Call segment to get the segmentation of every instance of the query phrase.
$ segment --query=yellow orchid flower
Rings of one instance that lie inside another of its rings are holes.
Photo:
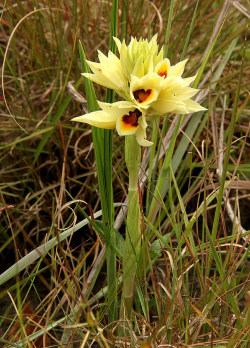
[[[86,61],[93,73],[84,73],[83,75],[94,82],[106,87],[112,89],[125,100],[111,104],[98,102],[101,110],[97,111],[72,119],[75,121],[85,122],[91,125],[102,128],[111,129],[116,128],[119,135],[129,135],[134,134],[138,143],[142,146],[150,146],[152,143],[146,140],[146,134],[147,120],[151,120],[167,113],[176,113],[185,114],[205,110],[202,106],[190,99],[200,90],[189,87],[196,77],[183,78],[182,75],[188,59],[182,61],[172,66],[168,58],[163,59],[163,47],[159,52],[159,47],[157,43],[157,34],[150,41],[142,39],[131,38],[130,44],[126,45],[124,40],[122,43],[118,38],[113,38],[116,44],[120,55],[120,59],[110,51],[106,57],[102,52],[98,51],[98,55],[100,63]]]
[[[187,86],[187,82],[186,80],[176,76],[172,76],[164,79],[161,90],[159,92],[157,100],[150,104],[151,109],[149,111],[150,114],[162,115],[166,113],[176,113],[185,114],[193,112],[201,111],[202,110],[207,110],[201,106],[197,103],[189,99],[194,96],[199,90]]]
[[[158,54],[157,34],[153,36],[150,42],[146,39],[145,40],[141,38],[138,42],[136,38],[132,37],[128,47],[123,40],[122,44],[118,38],[114,38],[114,42],[115,41],[120,54],[121,66],[124,74],[129,82],[132,74],[138,77],[142,77],[148,73],[153,72],[154,67],[163,59],[163,47]]]
[[[92,70],[93,74],[89,73],[83,73],[82,75],[96,83],[108,88],[115,90],[118,94],[123,96],[126,89],[128,89],[128,82],[125,77],[121,66],[121,62],[118,57],[116,57],[110,50],[107,58],[103,53],[98,50],[98,56],[101,63],[97,63],[86,60],[87,63]]]
[[[145,75],[141,78],[136,77],[138,76],[131,75],[130,90],[130,95],[131,101],[135,103],[138,107],[139,108],[148,108],[152,102],[156,101],[158,97],[160,91],[162,87],[163,82],[163,78],[162,78],[158,75],[154,73],[150,73]]]
[[[112,89],[121,96],[126,98],[129,92],[128,85],[131,79],[131,75],[134,75],[140,78],[141,77],[148,73],[153,72],[154,68],[163,58],[163,49],[158,53],[157,35],[155,35],[149,43],[148,40],[141,39],[138,41],[132,37],[130,43],[127,47],[124,40],[121,44],[120,39],[113,37],[120,54],[120,59],[110,51],[107,58],[101,51],[98,51],[98,56],[100,63],[90,62],[92,61],[86,61],[93,73],[94,74],[86,73],[81,74],[96,83],[108,88]]]
[[[187,113],[200,111],[206,109],[190,99],[200,90],[188,87],[188,83],[191,83],[195,77],[184,79],[178,76],[165,77],[165,72],[161,77],[161,74],[152,73],[145,75],[140,79],[135,76],[131,76],[130,91],[130,100],[140,109],[147,111],[147,118],[152,120],[152,115],[158,117],[166,113],[178,113],[187,114]],[[183,69],[178,62],[179,66],[174,70],[169,69],[169,72],[177,74],[177,73],[182,74]],[[163,63],[159,68],[161,72],[164,71],[161,67],[165,68]]]
[[[145,117],[145,112],[138,109],[137,106],[130,102],[126,101],[119,101],[121,102],[109,103],[97,102],[102,110],[97,111],[86,114],[81,116],[76,117],[71,121],[76,121],[80,122],[87,123],[93,126],[106,129],[117,129],[117,131],[120,136],[131,135],[135,135],[137,141],[139,145],[144,146],[150,146],[153,144],[151,142],[146,140],[146,131],[147,125]]]
[[[165,58],[165,59],[161,61],[155,66],[154,71],[155,72],[160,76],[163,76],[164,78],[168,77],[177,76],[182,76],[186,62],[189,60],[187,59],[182,61],[173,66],[170,65],[170,62],[168,58]]]

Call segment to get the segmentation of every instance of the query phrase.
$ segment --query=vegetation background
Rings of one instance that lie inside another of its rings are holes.
[[[249,99],[249,61],[247,1],[175,0],[135,1],[120,1],[118,12],[118,37],[125,36],[128,43],[131,36],[150,38],[157,32],[159,44],[166,44],[166,53],[172,64],[189,57],[184,76],[193,76],[204,63],[200,84],[199,102],[209,111],[185,117],[177,139],[170,169],[166,171],[167,153],[178,116],[171,115],[151,124],[149,135],[156,144],[151,148],[142,150],[142,167],[140,179],[142,200],[142,227],[144,234],[144,246],[148,256],[135,294],[134,317],[126,337],[119,337],[116,330],[120,317],[110,323],[106,314],[110,305],[107,294],[107,275],[104,259],[105,252],[102,226],[89,225],[84,214],[99,217],[101,209],[97,174],[91,132],[87,125],[71,123],[72,118],[86,112],[85,92],[78,49],[80,39],[88,60],[97,61],[97,48],[107,55],[109,43],[112,1],[93,0],[51,1],[15,1],[7,0],[0,3],[0,51],[2,62],[0,130],[0,328],[0,345],[4,347],[106,347],[110,346],[179,347],[248,347],[250,319],[249,266],[250,186],[249,111],[247,107]],[[128,182],[124,158],[124,139],[114,132],[113,145],[113,181],[114,203],[125,202]],[[117,206],[115,224],[118,242],[114,248],[117,254],[118,268],[117,281],[120,276],[122,249],[125,223],[123,210]],[[94,86],[98,99],[104,100],[104,89]],[[24,263],[20,272],[13,265],[20,260]],[[63,233],[68,234],[63,241],[58,241]],[[36,247],[44,245],[35,255]]]

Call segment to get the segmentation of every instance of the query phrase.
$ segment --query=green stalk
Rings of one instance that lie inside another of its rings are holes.
[[[107,215],[104,221],[109,241],[109,243],[107,246],[107,268],[108,290],[109,288],[108,296],[109,310],[108,314],[109,318],[109,323],[113,323],[117,318],[117,291],[116,268],[116,255],[114,251],[114,248],[116,244],[116,237],[114,227],[114,206],[113,197],[112,174],[112,156],[113,134],[113,130],[104,130],[104,169],[105,181],[107,192]],[[112,4],[111,23],[109,50],[116,54],[116,46],[112,36],[117,36],[118,16],[118,0],[113,0]],[[108,88],[106,96],[106,102],[110,103],[114,102],[114,91],[109,89]]]
[[[113,197],[112,174],[112,156],[113,134],[112,130],[103,129],[104,143],[103,151],[104,159],[103,163],[104,167],[104,176],[106,191],[106,208],[102,204],[103,214],[103,218],[105,229],[105,233],[108,237],[109,243],[107,243],[107,252],[106,256],[107,262],[107,266],[108,296],[109,312],[108,310],[109,323],[113,323],[117,318],[117,291],[116,268],[116,255],[114,251],[114,248],[116,244],[116,237],[114,227],[114,206]],[[118,0],[113,0],[112,5],[109,50],[116,54],[116,46],[112,36],[117,36],[118,16]],[[108,88],[106,96],[106,102],[110,103],[114,102],[114,91],[109,89]]]
[[[123,287],[122,296],[124,309],[122,307],[122,318],[125,314],[126,318],[130,318],[132,309],[134,293],[134,285],[137,266],[137,260],[141,244],[140,216],[140,212],[138,188],[138,178],[141,159],[141,146],[138,144],[134,135],[125,136],[125,159],[129,175],[128,204],[128,210],[126,230],[126,237],[123,264]]]
[[[169,42],[171,27],[172,20],[173,16],[174,4],[174,0],[171,0],[170,5],[168,18],[167,25],[166,33],[165,37],[164,52],[164,57],[167,57],[168,51]]]
[[[126,39],[127,32],[127,28],[128,18],[127,20],[128,14],[128,0],[123,0],[122,3],[122,7],[121,24],[121,40]]]
[[[113,193],[112,182],[112,131],[91,126],[98,175],[98,179],[103,217],[104,232],[108,242],[106,243],[107,253],[106,251],[108,287],[109,321],[111,323],[115,321],[117,316],[117,307],[116,294],[117,290],[116,281],[116,257],[114,251],[115,241],[114,220]],[[88,106],[88,111],[90,112],[98,110],[98,106],[92,82],[85,78],[84,78],[86,94]],[[86,63],[86,57],[82,46],[80,42],[79,49],[83,72],[89,72],[89,69]],[[113,98],[113,93],[109,90],[107,93],[106,101],[112,102]]]

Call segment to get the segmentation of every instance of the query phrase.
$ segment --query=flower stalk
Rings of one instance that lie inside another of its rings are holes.
[[[126,317],[130,318],[132,309],[134,293],[134,286],[137,267],[137,262],[141,244],[140,214],[138,186],[138,178],[141,160],[141,146],[138,144],[134,135],[129,135],[125,137],[125,160],[129,175],[128,202],[128,210],[126,228],[126,237],[123,261],[123,288],[122,292],[123,306],[124,306],[123,311]]]

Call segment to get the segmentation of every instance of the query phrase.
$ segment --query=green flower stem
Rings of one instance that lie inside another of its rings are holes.
[[[140,214],[138,187],[138,178],[141,160],[141,146],[138,144],[134,135],[125,136],[125,159],[129,175],[128,204],[128,210],[126,230],[126,237],[123,264],[123,274],[124,278],[123,283],[123,289],[122,296],[125,314],[128,319],[131,315],[131,312],[133,303],[134,285],[137,266],[137,261],[141,243]]]
[[[114,206],[113,197],[112,174],[112,153],[113,135],[113,131],[104,129],[104,167],[105,183],[107,195],[107,214],[104,218],[105,228],[109,239],[109,243],[107,243],[107,252],[106,256],[107,262],[107,273],[108,288],[109,290],[108,295],[109,309],[108,314],[109,324],[113,323],[117,318],[117,280],[116,255],[114,251],[114,248],[116,244],[116,236],[114,228]],[[115,55],[116,51],[116,46],[113,37],[117,36],[118,20],[118,0],[113,0],[112,3],[111,22],[110,33],[110,39],[109,48]],[[114,103],[114,91],[109,89],[108,88],[106,96],[106,102],[110,103]]]

